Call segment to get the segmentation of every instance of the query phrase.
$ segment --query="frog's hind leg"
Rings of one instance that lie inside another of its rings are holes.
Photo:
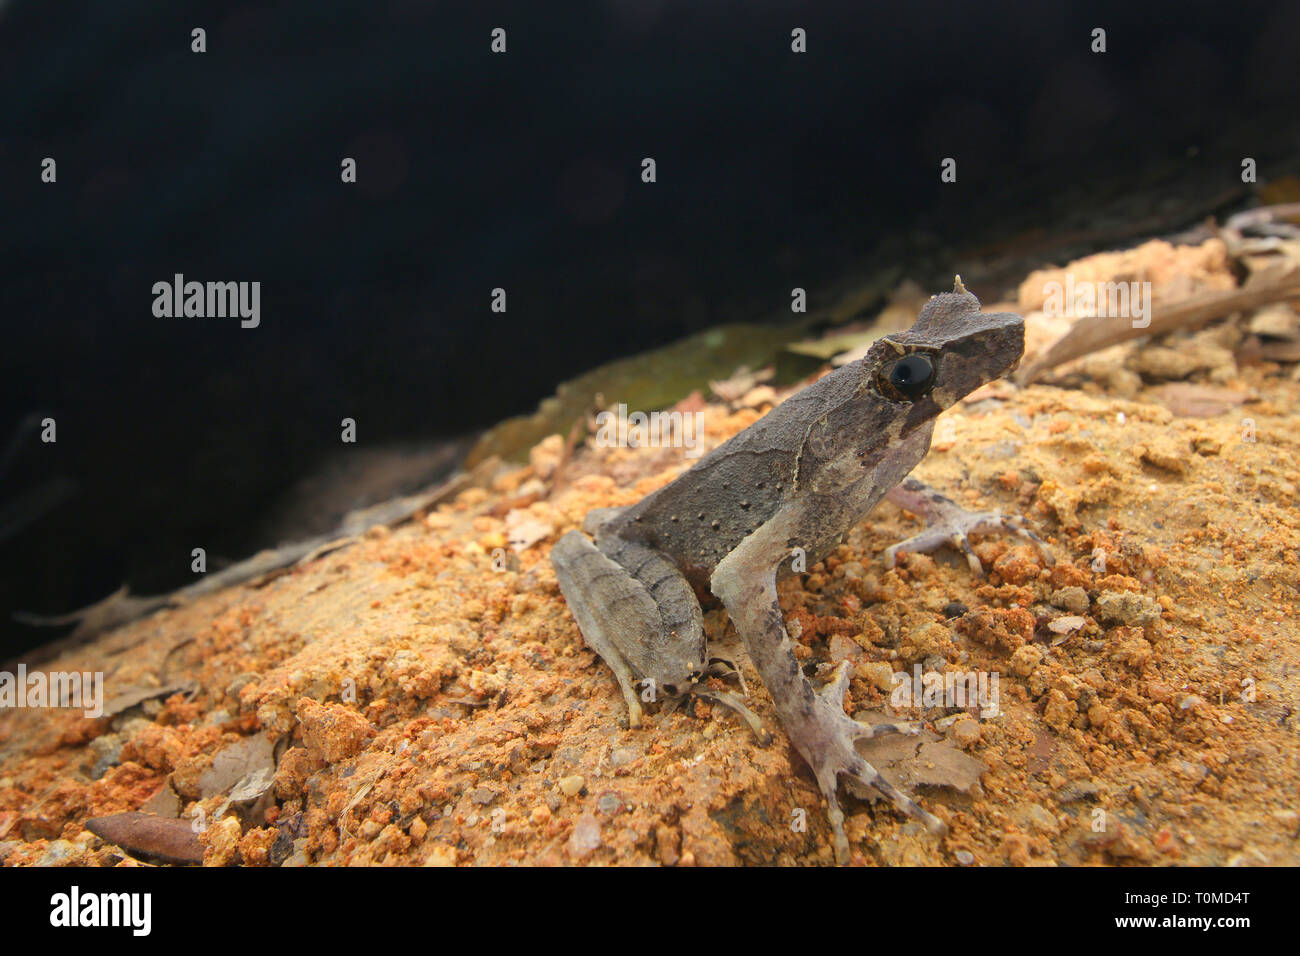
[[[622,615],[652,613],[658,618],[653,602],[622,567],[609,559],[582,533],[571,530],[556,543],[550,555],[560,588],[577,622],[584,641],[604,660],[614,674],[628,707],[630,728],[641,726],[642,710],[636,688],[637,679],[618,648],[618,630],[627,630],[628,619]]]
[[[654,701],[661,693],[671,699],[685,694],[704,671],[705,638],[701,608],[684,574],[668,557],[641,542],[611,534],[594,544],[581,532],[571,531],[559,540],[550,554],[559,585],[587,643],[609,664],[628,703],[631,727],[639,726],[642,714],[637,685],[646,687],[646,700]]]
[[[591,535],[597,535],[602,526],[628,509],[627,505],[617,507],[606,507],[591,509],[586,514],[583,521],[583,531]]]
[[[784,626],[777,598],[776,569],[788,556],[789,549],[800,542],[799,530],[807,526],[807,518],[798,506],[789,506],[752,534],[718,564],[711,579],[711,590],[722,600],[772,698],[782,724],[795,747],[811,767],[827,804],[837,862],[848,863],[850,851],[837,794],[840,774],[848,774],[891,799],[901,811],[924,822],[932,832],[943,833],[947,826],[889,783],[856,751],[855,741],[875,736],[878,730],[852,720],[843,710],[843,696],[848,677],[844,668],[826,688],[815,690],[801,669]],[[878,732],[908,732],[901,726],[889,725]]]

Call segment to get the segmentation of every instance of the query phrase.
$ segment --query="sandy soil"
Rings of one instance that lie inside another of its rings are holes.
[[[770,701],[718,609],[705,609],[710,637],[736,657],[748,679],[749,702],[776,739],[764,747],[731,712],[699,702],[652,713],[643,729],[631,730],[612,674],[583,643],[546,558],[551,545],[592,507],[631,503],[685,469],[680,450],[582,448],[567,456],[558,436],[536,446],[527,467],[503,467],[488,488],[470,488],[415,523],[372,531],[349,547],[282,574],[160,613],[67,652],[44,669],[104,671],[112,714],[89,720],[76,711],[16,709],[0,713],[0,857],[6,865],[135,865],[121,848],[86,831],[87,819],[144,807],[165,817],[200,817],[206,865],[831,864],[829,832],[813,778],[779,729]],[[881,550],[920,529],[915,517],[885,504],[830,558],[782,584],[782,609],[810,669],[851,659],[850,714],[890,712],[891,673],[941,669],[998,674],[999,713],[982,717],[978,706],[902,708],[930,731],[922,741],[884,745],[874,757],[951,826],[947,837],[931,836],[883,802],[844,799],[856,864],[1300,864],[1299,570],[1300,388],[1288,366],[1237,364],[1238,326],[1228,323],[1172,343],[1127,345],[1062,371],[1055,385],[991,385],[949,413],[917,475],[968,506],[1023,513],[1049,541],[1054,567],[1018,539],[995,535],[976,541],[988,578],[974,578],[961,555],[947,550],[884,570]],[[780,396],[763,391],[730,407],[702,404],[710,445],[752,423]]]

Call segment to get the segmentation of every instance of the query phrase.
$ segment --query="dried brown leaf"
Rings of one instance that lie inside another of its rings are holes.
[[[182,864],[197,864],[202,862],[203,854],[198,835],[193,831],[190,820],[170,819],[139,812],[127,812],[89,819],[86,828],[107,842],[115,844],[128,852],[164,862]]]
[[[1183,382],[1165,384],[1151,390],[1150,394],[1169,409],[1176,417],[1201,418],[1216,417],[1256,398],[1253,393],[1237,391],[1214,386]]]
[[[202,798],[226,793],[247,780],[269,770],[272,778],[274,773],[273,743],[265,737],[259,734],[226,746],[214,756],[212,764],[200,774],[198,782]]]
[[[936,786],[968,794],[979,783],[980,777],[988,768],[986,764],[970,756],[930,731],[922,730],[920,734],[913,736],[892,735],[859,742],[858,750],[886,780],[904,791],[911,791],[920,786]],[[879,794],[846,777],[850,792],[873,801]],[[883,714],[857,715],[858,720],[865,718],[868,723],[886,719]]]

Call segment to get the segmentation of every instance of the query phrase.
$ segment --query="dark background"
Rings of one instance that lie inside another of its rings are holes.
[[[190,548],[236,560],[267,544],[266,518],[294,483],[339,449],[340,418],[358,420],[361,447],[457,437],[531,407],[560,381],[599,363],[722,321],[771,317],[801,284],[815,307],[831,281],[866,263],[928,261],[959,272],[953,248],[1038,227],[1050,234],[1085,224],[1094,200],[1173,175],[1209,192],[1238,184],[1241,157],[1258,158],[1262,176],[1294,159],[1300,103],[1300,5],[1293,1],[1220,3],[913,2],[896,4],[608,0],[513,4],[398,1],[205,4],[0,1],[0,610],[3,653],[51,636],[7,621],[14,609],[56,614],[97,600],[124,582],[146,594],[189,583]],[[154,318],[152,284],[180,272],[190,279],[262,282],[262,326],[243,331],[237,319]],[[23,421],[57,418],[58,444],[45,446]],[[339,183],[342,157],[358,159],[359,183]],[[939,161],[958,158],[958,183],[940,184]],[[488,311],[493,286],[508,290],[508,314]],[[658,160],[658,184],[639,182],[642,157]],[[790,29],[807,29],[809,53],[790,53]],[[192,27],[208,29],[208,53],[190,53]],[[1089,52],[1093,26],[1107,28],[1108,53]],[[507,29],[508,54],[491,54],[489,31]],[[43,157],[58,160],[58,184],[39,182]]]

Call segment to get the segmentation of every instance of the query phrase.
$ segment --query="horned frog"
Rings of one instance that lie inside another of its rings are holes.
[[[639,727],[643,714],[636,688],[646,682],[671,699],[695,693],[734,707],[757,729],[757,719],[734,696],[708,690],[702,680],[727,662],[710,659],[695,584],[720,599],[774,703],[781,725],[811,769],[826,800],[837,861],[847,862],[850,853],[836,791],[841,773],[873,787],[936,834],[946,825],[884,779],[855,749],[855,741],[889,733],[917,733],[912,725],[856,723],[842,709],[850,672],[843,663],[826,686],[816,690],[798,663],[777,602],[776,577],[791,571],[793,554],[801,553],[809,564],[825,557],[884,496],[927,518],[924,533],[887,550],[884,561],[891,567],[899,551],[931,550],[947,542],[962,549],[976,574],[983,572],[966,536],[973,531],[1007,530],[1030,539],[1051,559],[1042,541],[1017,517],[967,511],[908,475],[929,450],[935,417],[977,388],[1014,370],[1024,351],[1024,322],[1014,313],[985,314],[958,277],[953,292],[932,297],[909,330],[879,338],[865,356],[810,384],[709,454],[676,480],[627,508],[594,510],[583,525],[596,541],[575,530],[563,535],[550,554],[560,587],[587,644],[609,664],[628,704],[630,726]]]

